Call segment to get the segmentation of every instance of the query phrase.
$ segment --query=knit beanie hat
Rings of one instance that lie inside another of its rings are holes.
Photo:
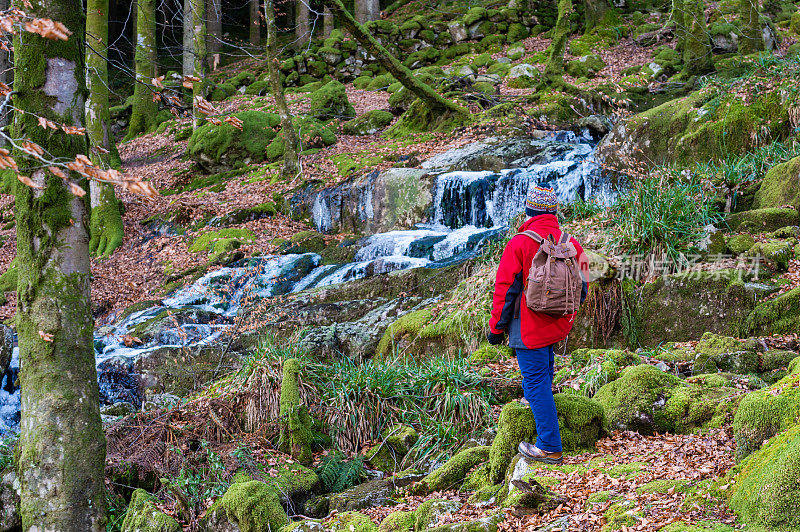
[[[536,185],[532,185],[529,190],[526,199],[526,205],[525,212],[527,216],[532,217],[544,214],[556,214],[558,204],[558,200],[555,191],[551,188],[546,188]]]

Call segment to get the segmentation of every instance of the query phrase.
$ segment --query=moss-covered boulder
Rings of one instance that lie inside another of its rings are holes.
[[[381,479],[366,482],[339,493],[333,495],[330,500],[330,511],[344,512],[364,509],[391,504],[392,497],[395,491],[395,485],[389,480]]]
[[[727,241],[727,247],[729,251],[735,255],[739,255],[748,252],[755,244],[755,240],[750,234],[738,234],[730,237]]]
[[[509,87],[516,88],[533,88],[542,80],[542,74],[532,65],[523,63],[512,67],[507,74],[508,83]]]
[[[602,435],[605,422],[605,414],[602,406],[594,400],[581,396],[566,394],[556,394],[554,397],[559,419],[559,426],[564,450],[568,452],[591,448]],[[491,446],[490,455],[489,481],[493,484],[501,482],[511,461],[516,454],[519,443],[523,441],[535,441],[536,433],[534,416],[530,408],[517,402],[511,402],[504,406],[501,412],[498,427],[498,432]]]
[[[416,515],[414,511],[401,511],[403,510],[391,513],[382,520],[378,528],[378,532],[414,532],[414,528],[416,521]]]
[[[457,501],[442,499],[431,499],[422,503],[415,511],[415,523],[414,530],[419,531],[432,529],[437,525],[440,515],[454,513],[461,508],[461,504]]]
[[[282,246],[282,253],[287,254],[320,253],[328,246],[323,235],[315,231],[309,230],[296,233],[290,237],[289,241]]]
[[[754,338],[744,340],[716,335],[707,331],[695,348],[695,356],[692,371],[695,375],[721,371],[742,374],[758,373],[760,369],[760,354],[762,350],[758,341]]]
[[[133,492],[130,503],[121,527],[121,532],[181,532],[182,528],[176,520],[172,517],[159,510],[157,506],[159,500],[142,489],[138,489]]]
[[[742,270],[719,270],[712,272],[690,272],[661,277],[642,286],[634,296],[637,303],[633,313],[633,324],[629,336],[641,346],[656,346],[666,342],[696,340],[708,331],[729,336],[739,336],[740,327],[763,294],[754,287],[745,283]]]
[[[794,251],[792,243],[782,240],[771,240],[766,242],[761,242],[754,245],[745,255],[756,258],[760,257],[765,260],[770,270],[778,272],[788,272],[790,260],[794,258]]]
[[[336,515],[326,522],[329,532],[377,532],[378,528],[367,515],[357,512],[351,511]]]
[[[755,195],[753,207],[757,209],[766,208],[778,208],[790,206],[800,210],[800,156],[789,161],[775,166],[769,170]]]
[[[754,233],[774,231],[783,227],[790,226],[796,226],[800,221],[797,210],[793,208],[775,207],[770,207],[740,212],[729,215],[727,219],[727,223],[732,230],[742,231]]]
[[[621,372],[625,367],[639,364],[642,358],[637,354],[627,350],[615,349],[593,349],[581,348],[573,351],[570,356],[571,361],[570,368],[563,368],[557,375],[555,381],[559,383],[571,377],[577,387],[569,389],[588,397],[593,396],[600,387],[618,378]]]
[[[241,121],[241,130],[228,122],[223,122],[219,125],[208,123],[196,129],[189,140],[188,153],[201,167],[212,173],[222,172],[250,164],[264,161],[266,157],[266,149],[276,136],[276,129],[281,121],[277,114],[258,111],[243,111],[232,115]]]
[[[281,451],[290,455],[295,459],[304,464],[309,464],[312,459],[311,443],[312,433],[311,428],[312,420],[308,412],[307,406],[302,403],[300,395],[300,377],[302,366],[300,360],[292,358],[284,361],[281,380],[279,413],[280,435],[277,448]]]
[[[800,288],[795,288],[776,297],[759,303],[748,315],[742,327],[742,335],[764,336],[775,334],[791,334],[800,329]]]
[[[767,389],[751,392],[743,398],[735,414],[733,426],[737,447],[736,455],[739,460],[743,459],[758,449],[762,443],[797,422],[797,417],[800,410],[800,374],[792,374],[779,381]]]
[[[787,531],[800,529],[800,423],[773,438],[769,443],[746,459],[741,465],[731,489],[730,506],[744,522],[755,530]]]
[[[531,460],[518,453],[508,466],[504,481],[497,495],[498,504],[504,507],[510,507],[543,513],[557,506],[557,497],[544,485],[540,481],[548,477],[539,477],[541,463]]]
[[[443,491],[455,488],[461,482],[473,468],[487,461],[489,457],[490,447],[486,446],[478,446],[461,450],[441,466],[417,483],[412,486],[412,493],[424,495],[436,491]]]
[[[350,121],[346,122],[343,128],[344,133],[348,135],[354,135],[361,136],[374,134],[388,126],[393,121],[393,116],[390,112],[376,109],[369,111]]]
[[[487,343],[483,343],[474,352],[470,354],[469,359],[470,363],[477,365],[481,365],[495,363],[513,356],[513,352],[511,348],[501,345],[494,346]]]
[[[334,119],[348,119],[355,116],[355,111],[348,99],[345,86],[341,83],[337,81],[330,81],[317,90],[311,93],[310,114],[316,118],[321,120]]]
[[[582,56],[575,60],[569,61],[566,65],[566,72],[571,76],[575,78],[590,78],[594,77],[606,66],[602,59],[597,54],[590,54],[588,55]]]
[[[367,461],[376,469],[389,473],[397,471],[401,469],[401,463],[419,437],[417,431],[411,426],[400,424],[395,424],[385,429],[381,434],[381,442],[370,450],[366,456]]]
[[[262,482],[254,481],[238,482],[231,485],[223,496],[210,507],[201,521],[199,529],[205,532],[211,532],[219,530],[239,530],[243,532],[265,532],[271,530],[278,530],[289,522],[286,512],[280,504],[279,497],[276,489]]]

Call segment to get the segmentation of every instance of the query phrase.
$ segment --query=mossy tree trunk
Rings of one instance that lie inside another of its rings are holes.
[[[299,141],[284,94],[283,85],[280,78],[280,58],[277,46],[277,30],[273,0],[265,0],[264,9],[265,21],[267,29],[267,52],[268,72],[271,91],[281,120],[281,132],[284,142],[284,149],[282,173],[284,176],[291,177],[297,176],[300,172],[300,166],[298,156],[298,150]]]
[[[91,158],[94,164],[105,169],[110,168],[115,161],[119,165],[119,157],[110,129],[109,100],[107,63],[108,45],[108,18],[109,0],[87,0],[86,37],[86,59],[88,91],[88,100],[86,104],[86,128],[91,150]],[[108,256],[123,243],[124,229],[119,207],[112,185],[93,180],[90,184],[90,253],[96,256]]]
[[[152,79],[156,77],[156,24],[154,4],[154,0],[137,0],[136,34],[135,53],[135,83],[132,110],[128,131],[125,140],[129,140],[140,134],[150,132],[157,125],[158,103],[152,99],[154,95],[151,87]]]
[[[216,70],[220,62],[222,30],[221,0],[207,0],[206,4],[207,18],[207,48],[209,69]]]
[[[379,18],[380,12],[379,3],[375,0],[355,0],[354,5],[355,17],[358,22],[362,24]]]
[[[764,45],[761,27],[759,17],[760,17],[759,0],[740,0],[739,5],[739,15],[741,35],[739,42],[738,49],[739,53],[743,55],[747,55],[755,53],[764,49]]]
[[[573,7],[571,0],[559,0],[558,7],[558,15],[556,25],[553,31],[553,38],[550,47],[550,54],[546,64],[544,73],[545,77],[559,79],[563,78],[564,68],[564,57],[566,49],[567,39],[570,32],[570,23],[569,18],[571,14]]]
[[[10,88],[13,84],[13,70],[11,66],[10,55],[10,51],[0,49],[0,82],[7,84]],[[10,117],[8,109],[3,109],[2,113],[0,113],[0,128],[6,127],[9,123],[9,117]],[[8,9],[10,5],[10,0],[0,0],[0,11],[4,11]],[[0,145],[5,145],[5,141],[0,140]]]
[[[86,200],[70,193],[63,180],[41,167],[41,163],[20,152],[15,154],[21,171],[42,189],[16,186],[16,217],[18,274],[16,323],[20,350],[21,426],[17,447],[21,502],[22,530],[106,531],[106,505],[104,479],[105,443],[99,411],[99,394],[94,355],[90,293],[89,242]],[[86,137],[40,128],[37,116],[77,127],[83,127],[85,79],[84,62],[84,12],[81,0],[34,0],[27,9],[22,0],[13,3],[34,16],[59,20],[72,32],[68,41],[52,41],[21,31],[14,39],[16,77],[14,103],[19,112],[14,115],[14,135],[46,147],[53,157],[67,159],[87,153]]]
[[[251,45],[256,46],[260,44],[261,40],[261,21],[259,0],[249,0],[249,41]]]
[[[685,13],[684,0],[672,0],[672,10],[671,17],[675,25],[676,46],[676,50],[682,53],[685,49],[686,36],[688,32],[686,17]]]
[[[323,14],[323,32],[324,38],[329,38],[334,28],[334,18],[332,13],[328,7],[325,7]]]
[[[194,39],[193,32],[194,28],[193,13],[192,14],[194,0],[183,0],[183,21],[182,58],[182,76],[190,76],[194,74]]]
[[[355,20],[353,16],[344,6],[341,0],[323,0],[325,5],[339,20],[343,28],[348,32],[391,74],[407,89],[415,95],[436,115],[442,115],[449,112],[466,113],[466,111],[454,102],[443,97],[427,84],[418,80],[408,68],[401,63],[377,41]]]
[[[611,7],[607,0],[584,0],[585,15],[584,18],[584,29],[587,33],[599,25],[606,13]]]
[[[309,464],[312,458],[310,436],[311,419],[306,406],[301,403],[300,396],[300,377],[301,365],[298,359],[287,359],[283,365],[279,404],[280,436],[277,448],[282,452],[289,454],[303,464]]]
[[[296,0],[295,15],[295,42],[296,46],[300,47],[309,42],[311,37],[310,32],[310,12],[308,2],[311,0]]]
[[[687,31],[683,54],[684,58],[684,66],[683,73],[687,76],[691,76],[703,74],[713,71],[714,67],[710,35],[706,23],[703,0],[684,0],[684,8],[685,26]]]
[[[207,37],[205,5],[205,0],[192,0],[192,8],[194,27],[194,39],[193,43],[194,59],[194,76],[200,79],[192,83],[193,101],[193,127],[198,128],[202,120],[202,115],[199,111],[198,102],[206,96],[206,88],[207,84],[206,80],[207,66],[206,41]]]

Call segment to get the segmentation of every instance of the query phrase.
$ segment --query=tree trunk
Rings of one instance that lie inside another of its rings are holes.
[[[372,21],[380,19],[380,5],[379,0],[363,0],[365,5],[366,21]]]
[[[206,26],[205,0],[192,0],[192,8],[194,27],[193,33],[194,37],[193,47],[194,53],[194,76],[200,79],[192,83],[193,99],[193,128],[199,127],[203,117],[198,108],[198,102],[206,96],[206,69],[207,65],[206,42],[207,35]]]
[[[156,28],[155,19],[154,0],[137,0],[137,28],[135,58],[136,81],[134,91],[132,110],[128,131],[125,140],[129,140],[140,134],[150,132],[156,125],[156,117],[158,113],[158,103],[153,100],[152,79],[156,77],[156,41],[155,36]]]
[[[325,7],[323,14],[323,34],[326,39],[330,36],[334,28],[334,19],[333,15],[328,7]]]
[[[83,531],[102,532],[106,531],[106,496],[104,482],[105,441],[99,411],[99,394],[94,355],[86,201],[70,193],[63,180],[44,169],[20,151],[15,153],[21,172],[43,189],[17,185],[15,213],[17,234],[18,290],[16,322],[20,349],[21,429],[17,450],[21,500],[20,509],[23,530]],[[72,32],[68,41],[50,41],[24,31],[15,36],[15,65],[26,74],[16,76],[14,103],[19,112],[15,115],[14,136],[27,139],[47,148],[51,157],[70,160],[87,151],[85,137],[40,128],[38,116],[77,127],[83,126],[85,78],[84,63],[84,12],[81,0],[39,0],[26,9],[23,0],[17,0],[14,5],[37,17],[46,17],[63,23]]]
[[[308,4],[309,0],[297,0],[295,12],[296,16],[295,38],[296,44],[299,47],[309,42],[310,38],[310,16]]]
[[[261,41],[261,21],[259,0],[249,0],[249,18],[250,22],[249,31],[249,41],[251,45],[258,46]]]
[[[607,0],[584,0],[585,14],[584,31],[588,32],[595,28],[601,21],[606,13],[611,8]]]
[[[10,52],[0,49],[0,82],[7,84],[10,88],[13,84],[13,72],[10,57]],[[6,127],[10,122],[10,117],[11,113],[10,109],[7,107],[0,111],[0,129]],[[0,10],[4,11],[8,9],[10,5],[10,0],[0,0]],[[0,139],[0,146],[5,145],[5,141]]]
[[[562,78],[564,70],[564,58],[568,36],[570,32],[570,26],[569,17],[573,8],[571,0],[559,0],[558,7],[558,17],[554,30],[554,35],[550,47],[550,54],[546,64],[544,74],[546,78]]]
[[[221,0],[207,0],[206,4],[207,16],[207,43],[208,63],[211,70],[216,70],[220,63],[220,57],[222,33],[222,29]]]
[[[182,56],[182,76],[190,76],[194,74],[194,40],[193,31],[194,27],[193,10],[193,4],[194,0],[183,0],[183,33]]]
[[[687,22],[687,18],[685,12],[684,0],[672,0],[672,19],[675,25],[676,45],[676,50],[682,54],[685,49],[686,37],[688,33]]]
[[[465,113],[467,111],[454,102],[443,97],[428,85],[417,79],[410,70],[401,63],[379,43],[375,40],[369,32],[362,27],[346,9],[340,0],[324,0],[324,3],[339,20],[342,26],[391,74],[406,88],[415,95],[435,114],[441,115],[447,112]]]
[[[367,11],[366,4],[367,0],[354,0],[354,15],[357,22],[361,24],[367,22]]]
[[[740,0],[739,9],[739,15],[741,35],[739,42],[738,50],[741,55],[747,55],[755,53],[764,49],[764,45],[761,27],[759,18],[760,14],[759,5],[759,0]]]
[[[713,71],[714,67],[710,37],[706,23],[703,0],[684,0],[685,25],[688,31],[684,48],[684,74],[690,76],[703,74]]]
[[[86,36],[86,64],[89,99],[86,104],[86,128],[91,150],[91,158],[94,164],[104,169],[111,168],[113,160],[119,161],[119,156],[111,136],[110,125],[107,64],[108,44],[108,18],[109,0],[87,0]],[[91,180],[90,187],[91,221],[90,226],[90,253],[97,256],[108,256],[122,244],[124,233],[122,218],[112,185]]]
[[[265,0],[264,9],[265,21],[267,29],[267,65],[271,90],[281,121],[281,132],[284,142],[284,149],[282,175],[289,177],[296,176],[301,172],[298,157],[298,139],[287,103],[285,98],[279,70],[280,58],[277,48],[277,30],[274,11],[273,0]]]

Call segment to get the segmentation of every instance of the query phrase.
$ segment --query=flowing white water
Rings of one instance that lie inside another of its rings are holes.
[[[560,133],[543,143],[545,150],[523,166],[495,172],[448,172],[436,176],[431,193],[430,222],[415,229],[374,234],[358,242],[353,263],[324,265],[321,256],[313,253],[258,257],[208,273],[190,285],[179,290],[152,307],[135,312],[111,325],[97,329],[95,336],[96,359],[101,373],[108,367],[130,367],[133,360],[156,349],[206,345],[217,341],[231,323],[242,307],[257,300],[340,283],[397,270],[420,267],[438,267],[475,255],[486,242],[497,238],[504,233],[510,220],[524,209],[524,199],[531,184],[553,186],[561,202],[568,203],[579,197],[609,201],[613,194],[609,185],[600,181],[598,169],[592,158],[593,146],[571,133]],[[0,435],[18,431],[20,394],[14,383],[19,366],[16,347],[11,367],[4,377],[0,394]],[[321,231],[335,227],[334,216],[342,204],[342,190],[331,189],[318,194],[312,208],[314,222]],[[363,219],[373,218],[372,190],[363,186],[357,190],[356,214]],[[138,326],[157,317],[162,323],[155,332],[141,342],[132,337]],[[115,379],[103,381],[100,387],[112,397]],[[136,379],[133,373],[122,378]]]

